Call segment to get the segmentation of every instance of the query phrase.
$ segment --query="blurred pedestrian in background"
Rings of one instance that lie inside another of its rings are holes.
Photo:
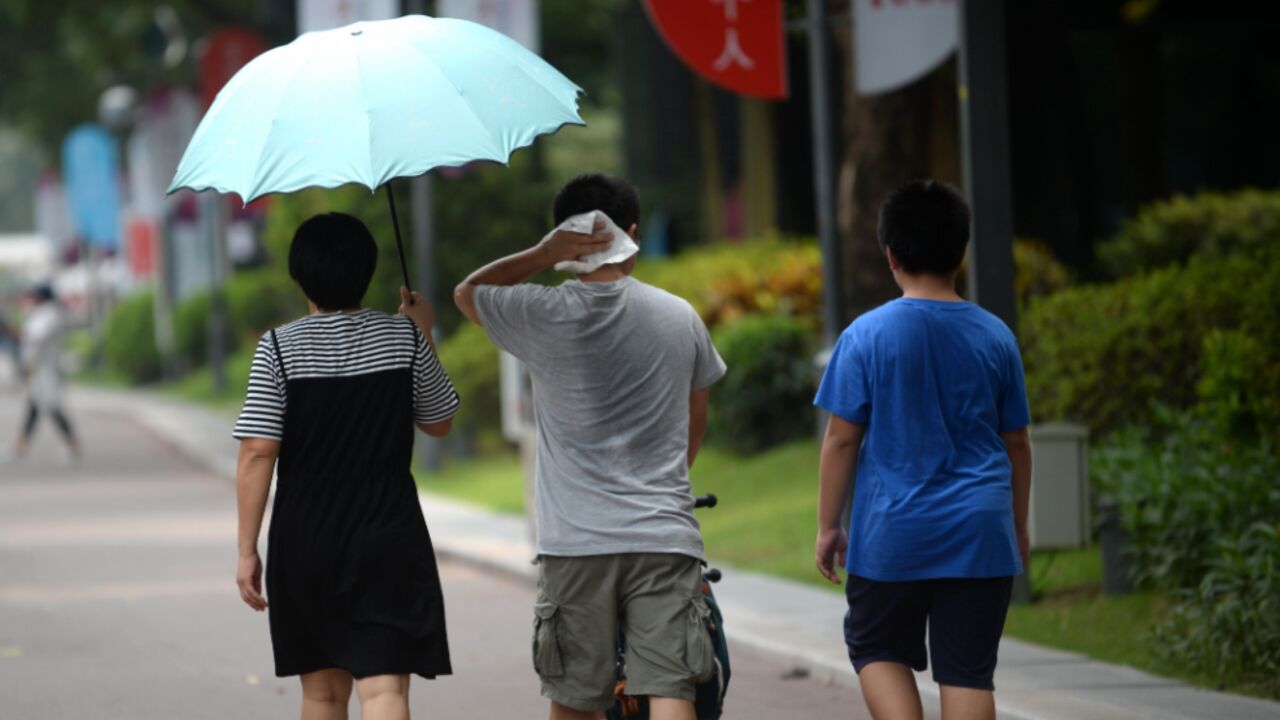
[[[21,376],[26,380],[28,397],[28,412],[20,436],[9,453],[9,459],[20,459],[28,449],[41,415],[50,416],[61,433],[66,447],[65,460],[78,460],[81,454],[80,447],[62,404],[63,379],[61,365],[63,334],[63,315],[52,288],[46,284],[39,284],[28,293],[32,307],[22,327],[19,366]]]
[[[20,385],[21,369],[20,345],[17,328],[9,322],[7,308],[0,310],[0,354],[7,357],[9,367],[4,371],[5,385],[11,387]]]

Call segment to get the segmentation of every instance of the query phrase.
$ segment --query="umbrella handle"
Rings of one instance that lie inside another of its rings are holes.
[[[398,220],[392,185],[392,181],[388,180],[385,184],[385,187],[394,229],[397,249],[405,287],[411,290],[411,286],[408,273]],[[410,302],[412,305],[412,292],[410,295]]]

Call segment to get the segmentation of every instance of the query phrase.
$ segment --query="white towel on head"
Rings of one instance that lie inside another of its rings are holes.
[[[640,250],[638,246],[627,233],[616,225],[603,211],[596,210],[569,217],[544,237],[544,240],[559,230],[563,230],[585,234],[592,234],[597,219],[602,220],[605,225],[604,232],[613,235],[613,241],[610,247],[606,250],[583,257],[576,261],[562,261],[555,264],[556,271],[584,274],[592,272],[605,265],[620,263],[635,255]]]

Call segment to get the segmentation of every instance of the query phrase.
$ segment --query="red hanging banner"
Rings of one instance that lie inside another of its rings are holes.
[[[673,52],[687,65],[711,82],[737,93],[768,99],[784,99],[788,93],[782,0],[645,0],[645,5],[652,22]]]
[[[233,27],[215,32],[209,37],[198,67],[200,94],[205,108],[209,107],[222,87],[246,64],[267,49],[265,41],[255,32],[247,28]]]

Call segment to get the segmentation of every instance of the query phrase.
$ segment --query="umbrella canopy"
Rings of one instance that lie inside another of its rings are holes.
[[[381,21],[360,22],[338,29],[304,34],[289,44],[264,53],[242,68],[223,88],[201,122],[186,149],[169,190],[188,188],[238,194],[246,203],[265,194],[358,183],[373,190],[396,177],[417,176],[439,166],[454,166],[481,159],[505,163],[513,151],[566,124],[584,124],[576,109],[580,88],[535,54],[502,34],[473,22],[416,15]]]

